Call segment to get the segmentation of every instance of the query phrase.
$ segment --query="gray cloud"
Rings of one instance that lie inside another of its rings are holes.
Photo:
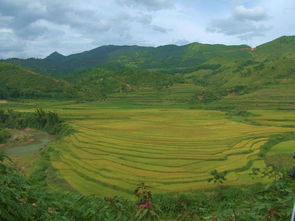
[[[155,46],[174,43],[181,44],[196,41],[211,43],[217,43],[232,44],[245,43],[256,45],[282,35],[294,34],[294,0],[284,0],[279,3],[275,0],[265,0],[257,2],[256,0],[241,0],[219,1],[215,2],[190,0],[190,5],[186,1],[166,0],[108,0],[104,1],[90,0],[85,1],[75,0],[66,1],[56,0],[0,0],[0,58],[17,57],[44,57],[56,50],[65,55],[91,49],[103,45],[111,44],[120,45],[136,45]],[[219,18],[225,13],[229,13],[227,17]],[[274,27],[270,31],[270,25]],[[232,9],[233,4],[237,7]],[[246,7],[252,5],[251,9]],[[184,41],[177,41],[179,38]]]
[[[0,45],[1,43],[0,51],[0,55],[1,55],[5,54],[7,57],[15,57],[16,55],[21,56],[25,55],[24,54],[24,49],[26,45],[25,45],[26,43],[22,40],[18,38],[14,35],[13,31],[9,29],[0,29]]]
[[[1,0],[0,5],[0,13],[6,16],[9,16],[13,18],[10,23],[10,27],[14,29],[16,33],[24,37],[29,36],[27,37],[33,36],[37,37],[43,34],[48,29],[46,24],[52,23],[58,25],[67,25],[73,28],[77,28],[81,30],[86,32],[90,30],[94,31],[104,31],[109,29],[110,25],[102,18],[96,15],[96,12],[93,10],[83,9],[76,7],[74,7],[69,4],[65,2],[53,0],[51,1],[35,1],[33,4],[30,0],[22,1],[14,0],[12,4],[10,0]]]
[[[190,42],[184,39],[180,39],[174,42],[173,43],[173,44],[181,46],[184,45],[191,43]]]
[[[259,34],[260,32],[264,32],[270,28],[264,27],[266,26],[257,25],[247,21],[241,21],[233,19],[220,19],[218,20],[214,20],[210,23],[210,27],[207,28],[208,31],[222,33],[228,35],[237,35],[254,34],[255,37],[255,33]]]
[[[261,7],[247,8],[241,5],[235,8],[234,14],[234,18],[241,20],[248,20],[259,21],[267,19],[268,17],[267,13],[265,8]]]
[[[116,1],[123,5],[135,7],[144,7],[151,10],[159,10],[169,8],[173,6],[173,4],[171,0],[118,0]]]
[[[265,9],[261,7],[250,8],[246,8],[243,6],[237,6],[234,11],[232,15],[226,18],[212,20],[206,30],[210,32],[220,33],[231,36],[236,36],[242,40],[248,40],[254,37],[263,36],[267,31],[272,28],[258,23],[268,18],[268,16]]]
[[[157,32],[164,33],[168,33],[169,31],[170,30],[156,25],[151,25],[152,29]]]
[[[34,56],[45,56],[52,51],[59,50],[58,46],[63,49],[65,54],[75,52],[75,48],[79,46],[81,50],[105,44],[125,44],[128,42],[131,44],[143,43],[143,40],[135,39],[131,32],[134,28],[141,29],[150,33],[166,34],[169,30],[153,23],[153,15],[151,9],[155,10],[170,5],[167,0],[140,1],[126,2],[123,4],[140,5],[149,8],[145,10],[127,9],[127,10],[117,4],[115,0],[111,5],[114,9],[114,11],[105,10],[101,5],[108,7],[107,3],[105,4],[97,4],[94,0],[89,8],[82,4],[77,0],[73,0],[71,5],[67,1],[51,0],[37,0],[33,1],[29,0],[0,0],[0,30],[8,29],[11,30],[10,37],[11,44],[5,47],[6,53],[0,54],[0,58],[10,56],[15,53],[18,46],[17,42],[21,42],[25,45],[31,45],[35,47],[39,47],[43,44],[43,48],[38,48],[38,52],[33,52]],[[25,54],[25,50],[30,54],[31,48],[23,47],[19,48],[19,54]],[[0,40],[1,45],[5,45],[8,38],[1,37]],[[9,48],[11,48],[11,53],[8,53]]]

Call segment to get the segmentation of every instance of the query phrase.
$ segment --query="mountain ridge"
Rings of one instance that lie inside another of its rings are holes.
[[[62,57],[60,56],[54,55],[54,59],[50,59],[52,54],[44,59],[37,59],[33,58],[27,59],[8,59],[3,62],[13,63],[43,74],[58,75],[68,74],[69,73],[80,69],[84,69],[112,63],[122,64],[126,66],[130,66],[142,68],[166,68],[166,66],[185,67],[196,65],[204,63],[216,53],[220,56],[235,57],[239,56],[241,53],[245,57],[249,56],[249,52],[240,50],[241,48],[245,48],[245,45],[235,46],[216,45],[196,44],[190,44],[182,46],[170,45],[156,47],[126,46],[103,46],[87,51]],[[226,51],[228,54],[222,53]]]
[[[54,79],[48,76],[42,75],[15,65],[6,63],[0,62],[0,98],[4,99],[11,98],[61,98],[66,97],[68,98],[75,97],[76,92],[75,91],[71,84],[67,82],[60,79]]]
[[[53,60],[64,59],[62,58],[67,57],[63,55],[56,51],[55,51],[49,55],[45,58],[43,59],[46,60],[44,59],[49,60]]]
[[[146,90],[155,91],[174,91],[169,88],[182,87],[186,97],[183,101],[188,102],[192,100],[199,103],[201,97],[205,103],[230,95],[237,96],[248,94],[266,87],[276,86],[288,82],[285,86],[291,89],[295,74],[295,36],[284,36],[254,48],[247,45],[232,45],[191,43],[183,46],[169,45],[154,47],[126,46],[117,46],[111,45],[99,47],[92,50],[66,56],[55,51],[44,59],[12,59],[4,61],[27,69],[24,73],[38,72],[44,75],[64,80],[69,83],[76,93],[82,94],[87,99],[105,99],[117,93],[122,95],[141,93]],[[178,89],[172,93],[179,93]]]

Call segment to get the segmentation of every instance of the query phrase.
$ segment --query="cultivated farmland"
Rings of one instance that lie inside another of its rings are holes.
[[[94,103],[64,105],[62,109],[57,105],[51,107],[69,120],[76,132],[52,144],[57,154],[52,154],[51,161],[58,177],[62,178],[75,190],[85,194],[95,193],[102,196],[121,195],[130,198],[135,185],[140,182],[144,182],[151,186],[155,193],[190,191],[202,188],[213,187],[207,183],[211,170],[229,171],[226,184],[249,184],[254,182],[249,173],[252,167],[265,167],[264,159],[258,156],[262,146],[274,135],[295,130],[293,128],[245,124],[227,119],[224,112],[205,110],[193,110],[184,108],[138,107],[133,107],[116,108],[115,106],[101,105],[96,106]],[[255,182],[265,180],[255,178]],[[276,116],[280,117],[280,111]]]

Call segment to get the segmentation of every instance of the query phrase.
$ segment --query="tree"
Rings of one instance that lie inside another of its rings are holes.
[[[212,178],[209,178],[208,180],[209,184],[211,182],[218,183],[222,184],[225,180],[226,182],[226,178],[225,176],[227,175],[227,171],[221,172],[216,171],[218,170],[215,170],[211,171]]]

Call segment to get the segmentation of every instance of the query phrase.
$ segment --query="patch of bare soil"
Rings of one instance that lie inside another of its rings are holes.
[[[11,138],[9,139],[7,143],[3,144],[0,145],[0,149],[7,149],[15,146],[20,144],[24,145],[33,143],[35,140],[34,134],[34,130],[30,129],[21,129],[23,130],[10,129],[10,133],[12,134]]]

